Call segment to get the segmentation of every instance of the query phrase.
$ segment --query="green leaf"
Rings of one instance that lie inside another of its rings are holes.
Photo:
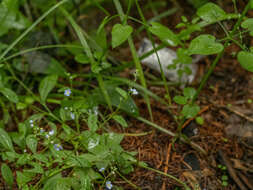
[[[126,41],[133,31],[133,28],[131,26],[127,25],[124,26],[120,24],[115,24],[112,29],[112,48],[114,48],[120,45],[124,42]]]
[[[188,64],[191,64],[192,62],[192,57],[188,55],[188,50],[180,48],[178,48],[177,51],[177,59],[172,61],[174,61],[174,63]]]
[[[220,52],[224,49],[223,45],[220,43],[215,42],[215,37],[211,35],[209,35],[203,34],[205,35],[201,35],[192,40],[189,47],[189,54],[191,55],[193,54],[208,55],[216,54]]]
[[[23,172],[23,173],[19,171],[16,172],[17,176],[17,181],[19,188],[19,189],[23,186],[28,182],[32,180],[34,176],[34,174],[32,173],[27,172]]]
[[[26,137],[26,144],[30,150],[34,153],[36,153],[37,149],[37,142],[38,144],[36,136],[32,135],[30,135]]]
[[[253,9],[253,0],[251,0],[250,3],[250,8]]]
[[[0,88],[0,92],[9,100],[14,103],[18,103],[19,100],[17,94],[15,92],[8,88]]]
[[[0,128],[0,144],[7,150],[14,151],[13,145],[11,139],[8,134],[4,129]]]
[[[187,87],[189,88],[184,88],[183,92],[184,96],[190,99],[192,99],[196,93],[196,90],[193,88]]]
[[[176,96],[173,98],[174,102],[176,102],[178,104],[185,105],[187,103],[187,99],[189,98],[182,96]]]
[[[75,60],[79,63],[84,64],[88,64],[90,62],[89,58],[86,54],[80,53],[82,54],[79,54],[75,56]]]
[[[123,127],[128,127],[128,125],[124,118],[122,116],[118,115],[113,115],[113,117],[111,117]]]
[[[243,27],[241,28],[248,29],[250,30],[250,35],[253,36],[253,18],[249,18],[247,19],[243,22],[242,22],[241,26]]]
[[[242,67],[248,71],[253,72],[253,53],[244,51],[240,51],[237,56],[237,58]]]
[[[152,22],[151,24],[152,26],[148,28],[151,33],[155,35],[161,40],[166,43],[172,46],[177,46],[180,42],[176,35],[168,28],[161,24],[160,23]]]
[[[0,6],[0,29],[1,27],[0,36],[1,36],[5,34],[10,30],[8,29],[18,29],[18,30],[26,28],[28,25],[28,21],[19,11],[19,1],[17,0],[2,0]]]
[[[39,86],[39,91],[41,98],[42,101],[45,102],[47,97],[50,92],[55,86],[57,82],[58,76],[56,75],[52,75],[45,77],[41,82]]]
[[[98,128],[98,124],[97,123],[98,119],[97,114],[91,113],[90,115],[89,113],[88,122],[88,126],[91,131],[95,132]]]
[[[217,5],[213,3],[208,3],[198,9],[197,11],[197,15],[202,19],[208,23],[211,23],[216,22],[220,20],[223,20],[227,16],[225,11],[222,9]]]
[[[185,105],[183,108],[183,109],[181,113],[182,113],[184,117],[189,118],[194,118],[198,113],[200,109],[199,106],[195,105]]]
[[[204,124],[204,120],[203,117],[199,117],[201,116],[198,117],[195,119],[196,121],[199,125],[203,125]]]
[[[128,97],[128,93],[124,90],[118,87],[116,87],[116,91],[125,99],[129,98]]]
[[[8,165],[4,163],[1,165],[1,174],[6,183],[10,186],[12,186],[14,181],[12,172]]]

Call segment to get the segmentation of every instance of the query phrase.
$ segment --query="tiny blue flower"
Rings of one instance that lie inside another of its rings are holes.
[[[62,146],[59,144],[54,144],[54,146],[53,146],[56,151],[63,150]]]
[[[70,111],[70,116],[73,121],[75,118],[75,114],[71,112]]]
[[[101,172],[102,172],[106,169],[103,167],[98,170]]]
[[[29,125],[32,127],[34,127],[34,124],[32,123]]]
[[[112,190],[113,184],[112,186],[111,181],[106,181],[106,188],[110,190],[111,188]]]
[[[49,136],[47,133],[45,136],[48,140]]]
[[[33,124],[33,120],[29,120],[30,125],[32,122]]]
[[[50,130],[52,131],[49,131],[49,135],[52,136],[54,134],[54,130]]]
[[[66,89],[64,92],[65,97],[66,96],[70,96],[71,94],[71,90],[70,89]]]

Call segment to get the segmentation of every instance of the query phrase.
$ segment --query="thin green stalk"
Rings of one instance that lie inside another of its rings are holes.
[[[201,81],[200,85],[197,90],[197,92],[192,100],[192,102],[193,104],[202,90],[211,74],[213,73],[214,69],[222,56],[223,56],[224,52],[226,47],[228,47],[230,39],[229,39],[225,42],[223,51],[220,52],[216,57],[209,69],[207,73],[206,73]],[[243,19],[247,13],[250,7],[250,2],[248,2],[248,3],[245,7],[242,14],[237,21],[233,28],[232,33],[231,31],[230,36],[233,36],[236,31],[240,25]]]
[[[162,79],[164,83],[164,87],[167,95],[168,96],[167,100],[168,98],[169,105],[171,105],[171,98],[168,86],[166,84],[167,81],[166,80],[164,72],[162,68],[162,67],[159,56],[158,55],[157,51],[155,51],[156,56],[157,58],[161,73]],[[135,0],[138,12],[142,20],[145,24],[146,27],[147,23],[147,22],[139,5],[138,0]],[[151,39],[152,44],[152,48],[155,49],[155,46],[154,41],[151,34],[148,29],[149,28],[145,27],[148,35],[149,39]]]
[[[177,137],[178,136],[174,133],[158,125],[143,118],[138,116],[138,117],[135,118],[142,122],[162,132],[169,135],[169,136],[173,137]],[[189,144],[191,147],[199,152],[204,155],[207,155],[207,152],[197,144],[193,142],[189,139],[185,137],[183,138],[184,137],[179,137],[179,141],[180,140],[185,143]]]
[[[177,178],[171,175],[158,170],[147,166],[143,164],[139,164],[137,163],[138,166],[146,169],[157,173],[165,176],[170,178],[174,180],[180,184],[186,189],[184,190],[191,190],[186,184]]]
[[[63,4],[67,1],[69,0],[62,0],[52,7],[47,11],[40,17],[27,29],[8,47],[0,56],[0,62],[5,56],[5,55],[9,53],[9,51],[11,51],[25,36],[36,26],[45,18],[52,12],[57,8]]]
[[[137,186],[130,181],[119,172],[117,171],[115,172],[124,180],[129,184],[135,189],[141,190],[141,188]]]
[[[98,67],[98,64],[94,58],[91,50],[83,34],[83,32],[82,30],[69,13],[63,8],[60,9],[63,14],[68,20],[71,24],[75,31],[84,49],[84,50],[88,57],[91,64],[91,68],[92,70],[97,67]],[[96,76],[101,90],[109,107],[109,108],[112,112],[112,106],[110,98],[104,84],[102,75],[98,73],[97,72]]]
[[[147,88],[146,81],[144,76],[142,67],[136,50],[134,45],[132,37],[128,37],[128,42],[133,58],[135,64],[139,79],[140,79],[141,85],[145,88]],[[124,13],[123,11],[120,3],[119,0],[113,0],[115,6],[117,10],[119,15],[120,15],[121,21],[124,22]],[[152,109],[151,108],[150,100],[147,94],[144,94],[144,98],[146,102],[148,109],[149,114],[152,121],[153,121]]]

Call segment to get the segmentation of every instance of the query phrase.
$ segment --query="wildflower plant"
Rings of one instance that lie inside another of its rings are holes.
[[[175,33],[166,26],[158,22],[147,22],[137,1],[127,1],[129,10],[125,13],[119,0],[112,1],[116,8],[118,15],[112,15],[102,6],[104,1],[99,2],[93,1],[77,8],[74,1],[65,0],[59,1],[53,0],[48,3],[30,2],[14,0],[2,0],[0,4],[0,12],[6,13],[5,17],[1,19],[1,26],[0,37],[6,41],[0,43],[0,102],[3,118],[0,122],[0,155],[3,162],[1,166],[1,175],[6,186],[10,189],[54,190],[59,189],[89,190],[102,188],[111,189],[120,189],[114,182],[117,176],[125,180],[124,176],[134,171],[134,166],[138,165],[146,169],[150,169],[146,164],[136,159],[136,152],[127,152],[122,148],[121,143],[124,137],[124,133],[114,133],[113,124],[117,123],[120,131],[128,127],[128,121],[124,118],[124,114],[144,122],[169,135],[174,134],[169,131],[143,119],[134,100],[139,95],[144,97],[151,122],[153,118],[150,97],[171,108],[173,101],[181,107],[177,115],[173,117],[178,125],[179,133],[185,120],[194,118],[198,115],[200,108],[195,101],[225,50],[231,43],[237,44],[241,49],[236,56],[239,63],[246,71],[253,72],[253,48],[243,43],[242,39],[246,33],[251,36],[253,32],[252,19],[246,17],[248,10],[253,9],[253,0],[249,1],[242,13],[227,13],[220,7],[214,3],[198,4],[195,18],[190,21],[184,17],[176,27],[181,32]],[[197,89],[190,87],[184,88],[182,93],[172,97],[163,76],[163,81],[166,91],[165,100],[156,95],[148,89],[146,79],[140,62],[146,55],[139,57],[135,48],[133,37],[134,32],[139,33],[128,24],[129,18],[134,22],[142,23],[150,37],[156,37],[161,41],[163,46],[178,47],[177,52],[178,58],[173,62],[184,65],[178,74],[187,73],[187,65],[191,64],[193,55],[217,55]],[[89,8],[98,7],[107,15],[92,36],[79,26],[76,22],[78,15],[87,5]],[[27,44],[33,44],[27,36],[33,29],[42,31],[47,29],[54,40],[45,40],[45,46],[40,46],[20,52],[15,52]],[[112,57],[111,52],[126,42],[128,43],[133,59],[131,63],[119,63]],[[214,24],[219,25],[224,31],[225,37],[221,40],[210,34],[204,33],[204,28]],[[133,65],[135,66],[134,80],[130,80],[126,78],[118,77],[118,72]],[[107,42],[108,33],[106,26],[119,16],[120,22],[112,26],[111,37],[111,43]],[[130,17],[128,14],[134,2],[142,20]],[[185,183],[175,177],[165,174],[181,184],[186,190],[190,189]],[[224,22],[236,20],[232,29],[226,28]],[[60,46],[60,42],[65,42],[65,33],[73,35],[73,39],[69,39],[66,43]],[[15,131],[8,132],[7,128],[11,122],[16,125]],[[46,64],[42,66],[44,62],[41,50],[55,48],[45,53]],[[36,59],[27,58],[27,53],[36,52]],[[41,13],[41,15],[34,23],[30,22]],[[134,184],[126,180],[133,188],[138,189]],[[203,120],[196,118],[199,124],[203,124]],[[49,41],[54,41],[58,44],[52,45]],[[12,44],[7,44],[10,40],[14,40]],[[79,42],[73,42],[77,37]]]

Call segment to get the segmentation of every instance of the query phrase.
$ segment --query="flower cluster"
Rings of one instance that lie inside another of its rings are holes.
[[[53,136],[55,132],[53,129],[49,131],[48,134],[45,135],[45,136],[47,139],[51,137],[49,136]]]
[[[136,95],[138,95],[139,94],[137,90],[134,88],[130,88],[129,90],[131,94]]]

